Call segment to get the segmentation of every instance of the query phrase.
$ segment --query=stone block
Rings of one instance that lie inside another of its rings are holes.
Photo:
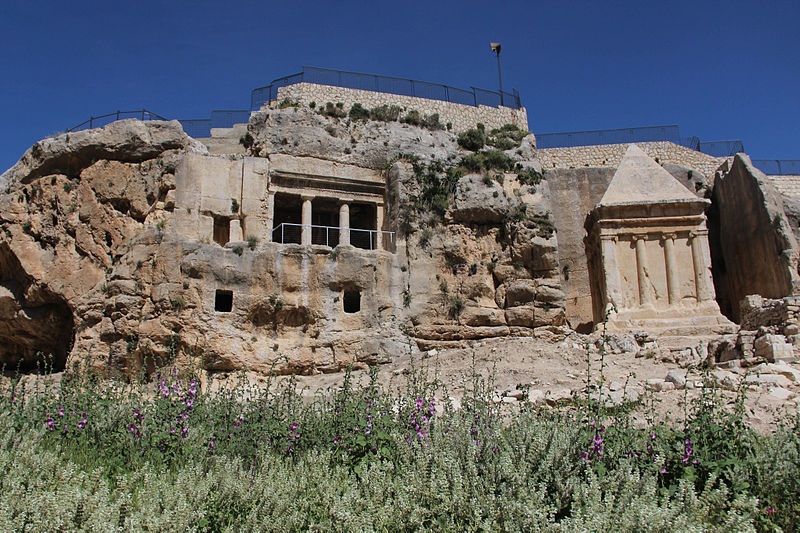
[[[792,345],[785,342],[785,337],[781,335],[766,334],[756,339],[754,345],[756,357],[762,357],[771,362],[777,360],[794,357]]]
[[[686,385],[686,372],[678,370],[670,370],[667,374],[665,380],[674,384],[677,389],[683,389]]]

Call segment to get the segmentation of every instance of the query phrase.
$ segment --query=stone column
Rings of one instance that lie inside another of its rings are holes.
[[[340,205],[339,218],[339,245],[350,245],[350,228],[349,203],[343,203]]]
[[[377,232],[375,238],[375,249],[383,249],[382,236],[382,230],[384,219],[384,206],[379,203],[376,207],[376,228]]]
[[[264,240],[267,242],[272,242],[273,240],[274,211],[275,193],[268,193],[267,197],[266,212],[266,235]]]
[[[666,278],[669,301],[669,305],[677,305],[680,301],[679,273],[676,264],[674,246],[675,234],[666,234],[661,237],[663,243],[666,269]]]
[[[697,301],[702,302],[714,299],[713,283],[710,270],[710,255],[707,246],[707,239],[708,231],[704,229],[692,231],[690,234],[696,289]]]
[[[312,242],[312,234],[311,230],[312,218],[312,202],[313,196],[302,195],[301,198],[303,202],[302,207],[302,213],[301,244],[304,245],[310,245]]]
[[[641,306],[652,305],[652,297],[647,282],[647,274],[646,239],[646,235],[636,235],[632,238],[635,242],[635,249],[637,268],[637,273],[640,302]]]
[[[603,274],[603,280],[605,287],[605,304],[612,304],[619,311],[622,307],[620,275],[618,266],[616,248],[618,240],[616,235],[605,235],[601,234],[600,237],[602,270]]]

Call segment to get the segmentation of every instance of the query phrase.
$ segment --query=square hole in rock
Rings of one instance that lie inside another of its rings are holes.
[[[345,291],[343,295],[343,308],[346,313],[355,313],[360,311],[360,300],[361,296],[360,291]]]
[[[232,311],[233,295],[232,291],[228,290],[216,290],[215,297],[215,311],[220,312],[228,312]]]

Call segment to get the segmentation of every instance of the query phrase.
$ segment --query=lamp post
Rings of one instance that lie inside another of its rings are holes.
[[[501,44],[499,43],[491,42],[490,45],[492,52],[495,52],[497,56],[498,69],[498,73],[500,93],[500,102],[501,106],[504,106],[501,69],[500,60]]]

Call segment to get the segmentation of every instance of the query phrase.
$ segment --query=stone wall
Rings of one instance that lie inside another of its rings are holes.
[[[621,144],[552,148],[538,150],[538,157],[544,169],[559,168],[604,167],[617,168],[630,143]],[[703,173],[706,177],[712,177],[717,168],[724,162],[727,158],[718,158],[666,141],[634,143],[651,157],[662,163],[670,163],[677,164],[691,168]]]
[[[347,111],[356,102],[368,109],[384,105],[396,105],[410,110],[415,109],[424,115],[438,113],[442,124],[452,123],[452,131],[458,133],[474,127],[479,123],[483,123],[488,129],[498,128],[506,124],[514,124],[524,129],[528,129],[528,122],[526,108],[517,109],[503,107],[473,106],[423,98],[307,83],[299,83],[279,88],[276,103],[288,99],[304,105],[314,102],[319,106],[324,106],[328,102],[336,103],[341,102]]]
[[[553,209],[551,215],[557,230],[559,270],[562,286],[566,295],[566,317],[571,327],[586,332],[591,331],[593,324],[592,296],[589,289],[590,283],[584,239],[586,235],[585,225],[587,213],[601,200],[613,176],[615,168],[588,168],[558,169],[548,172],[544,186],[548,187],[551,206],[560,206]]]

